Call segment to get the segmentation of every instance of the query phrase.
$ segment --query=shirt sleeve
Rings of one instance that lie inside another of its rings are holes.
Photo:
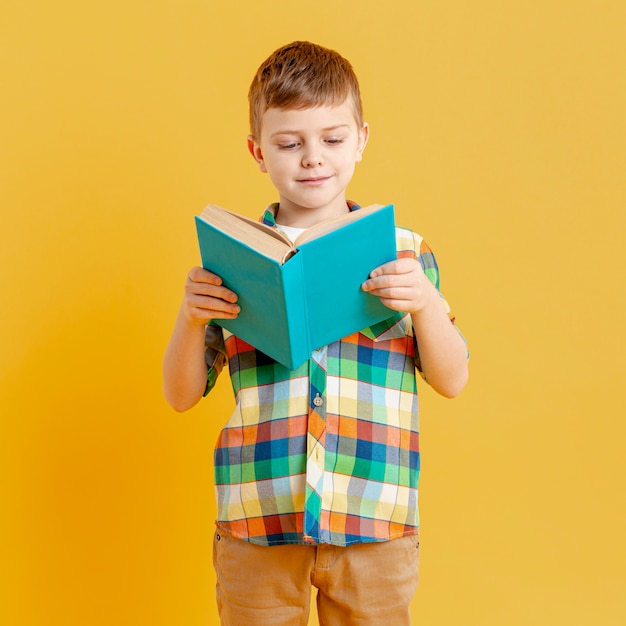
[[[218,325],[207,324],[205,332],[205,361],[208,369],[207,378],[207,382],[204,394],[205,397],[214,387],[218,377],[222,370],[226,361],[226,353],[222,329]]]
[[[447,300],[440,291],[440,273],[436,258],[432,250],[423,239],[423,238],[415,233],[411,233],[412,246],[404,246],[404,250],[399,246],[398,253],[398,257],[409,256],[418,260],[427,278],[436,288],[439,294],[442,305],[451,322],[465,343],[467,351],[467,342],[465,338],[458,328],[455,323],[456,319]],[[425,380],[421,366],[419,355],[419,348],[414,334],[413,336],[415,343],[415,360],[417,369]],[[467,352],[467,358],[469,358],[469,352]]]

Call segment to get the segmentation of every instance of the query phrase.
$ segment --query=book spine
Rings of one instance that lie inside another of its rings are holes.
[[[309,323],[306,302],[306,291],[307,287],[303,271],[303,254],[297,253],[282,266],[283,287],[287,322],[287,329],[291,350],[289,368],[294,369],[310,358],[313,349],[311,345]]]

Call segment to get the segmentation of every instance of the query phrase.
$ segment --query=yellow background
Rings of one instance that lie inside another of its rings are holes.
[[[362,203],[395,202],[400,222],[421,232],[439,256],[443,288],[471,345],[471,383],[460,398],[448,402],[424,387],[421,396],[423,461],[421,582],[411,610],[417,624],[486,626],[626,624],[624,418],[625,323],[624,270],[626,139],[626,5],[620,0],[329,1],[295,4],[281,1],[115,0],[105,2],[2,0],[0,7],[0,231],[0,623],[4,626],[199,625],[216,624],[211,556],[213,520],[212,446],[232,403],[226,376],[212,397],[187,414],[174,414],[161,397],[160,366],[188,268],[198,262],[192,217],[211,201],[255,216],[275,195],[246,152],[247,87],[257,66],[275,48],[294,39],[310,39],[339,50],[352,61],[359,76],[372,138],[348,195]]]

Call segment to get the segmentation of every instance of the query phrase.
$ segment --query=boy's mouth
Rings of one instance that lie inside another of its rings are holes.
[[[310,177],[301,179],[297,179],[299,183],[309,186],[320,186],[331,178],[327,176],[325,177]]]

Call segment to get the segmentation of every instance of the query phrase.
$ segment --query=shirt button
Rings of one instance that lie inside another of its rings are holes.
[[[318,407],[322,406],[323,402],[323,398],[321,397],[319,393],[318,393],[313,400],[313,404],[317,407]]]

